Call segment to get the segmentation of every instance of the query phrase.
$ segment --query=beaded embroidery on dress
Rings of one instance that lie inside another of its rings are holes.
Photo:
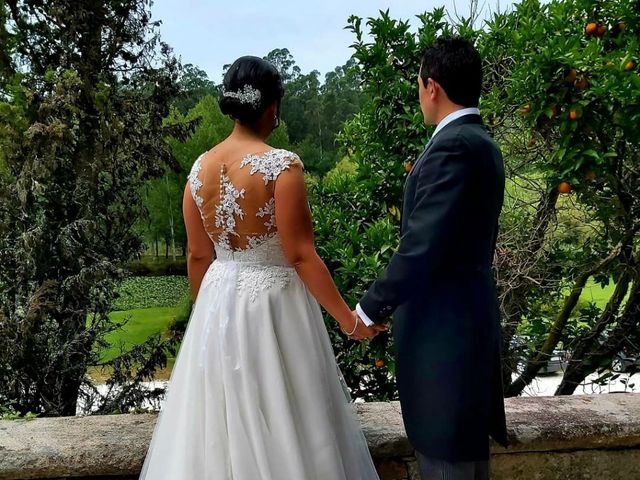
[[[215,257],[204,277],[170,379],[167,395],[158,419],[140,478],[146,480],[378,480],[365,439],[350,404],[350,400],[339,371],[320,308],[286,258],[277,229],[275,187],[278,178],[284,171],[304,167],[296,154],[285,150],[273,149],[263,153],[251,154],[232,162],[212,161],[203,154],[196,160],[188,177],[191,194],[200,212],[204,228],[215,247]]]

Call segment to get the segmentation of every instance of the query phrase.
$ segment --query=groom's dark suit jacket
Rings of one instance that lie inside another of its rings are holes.
[[[488,459],[489,435],[502,444],[507,443],[501,374],[499,313],[494,276],[491,269],[495,248],[498,217],[503,204],[504,172],[502,156],[478,115],[466,115],[450,123],[437,133],[415,164],[406,181],[400,246],[382,277],[373,284],[359,305],[374,322],[381,322],[394,313],[393,331],[396,351],[396,373],[404,421],[409,439],[416,450],[427,456],[452,461],[479,461]]]

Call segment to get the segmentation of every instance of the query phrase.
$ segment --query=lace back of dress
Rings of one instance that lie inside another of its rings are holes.
[[[226,159],[206,158],[204,154],[197,159],[189,176],[190,187],[194,199],[200,211],[205,230],[215,244],[218,258],[228,257],[235,259],[262,257],[267,254],[272,258],[275,250],[280,251],[278,240],[275,212],[275,184],[278,177],[283,171],[296,167],[302,168],[302,164],[298,156],[285,150],[275,149],[265,153],[247,155],[239,161],[227,161]],[[260,251],[266,252],[261,256]]]

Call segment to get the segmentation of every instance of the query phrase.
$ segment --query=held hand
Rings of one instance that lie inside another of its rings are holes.
[[[367,339],[371,339],[378,335],[381,332],[389,330],[385,325],[379,325],[375,324],[371,326],[366,326],[362,320],[354,310],[353,314],[357,322],[357,326],[354,333],[349,337],[354,340],[361,341]]]
[[[374,338],[379,332],[373,327],[368,327],[364,325],[360,320],[358,326],[354,334],[350,336],[350,338],[357,341],[361,341]]]

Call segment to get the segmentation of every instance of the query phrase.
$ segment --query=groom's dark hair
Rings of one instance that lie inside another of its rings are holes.
[[[478,107],[482,84],[482,63],[479,53],[469,40],[458,37],[441,37],[431,46],[425,50],[421,65],[420,75],[426,87],[429,78],[439,83],[451,101],[465,107]]]

